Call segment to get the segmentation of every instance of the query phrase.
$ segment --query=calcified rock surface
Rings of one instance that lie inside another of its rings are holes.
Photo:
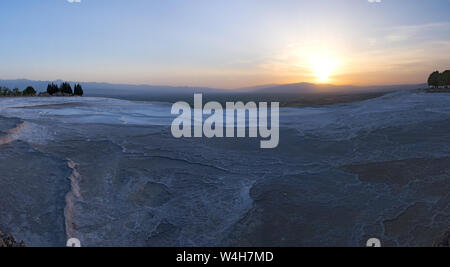
[[[442,237],[437,240],[434,245],[436,247],[450,247],[450,227],[442,236]]]
[[[384,246],[432,246],[450,225],[450,95],[403,92],[361,102],[312,108],[282,108],[281,113],[280,147],[273,150],[260,150],[258,139],[174,139],[170,133],[170,104],[126,101],[96,98],[62,98],[0,99],[0,130],[5,141],[0,146],[0,228],[31,246],[63,246],[69,237],[78,237],[84,246],[219,246],[227,245],[250,246],[361,246],[371,237],[380,238]]]
[[[19,242],[16,241],[13,236],[0,232],[0,248],[9,247],[25,247],[25,243],[23,241]]]

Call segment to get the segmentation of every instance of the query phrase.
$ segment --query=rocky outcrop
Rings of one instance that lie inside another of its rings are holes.
[[[23,241],[19,242],[16,241],[12,235],[2,233],[1,231],[0,233],[0,247],[25,247],[25,243]]]

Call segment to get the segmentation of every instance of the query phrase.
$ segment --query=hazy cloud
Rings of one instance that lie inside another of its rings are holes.
[[[390,42],[416,41],[434,40],[432,41],[441,40],[446,40],[449,35],[450,31],[450,23],[446,22],[439,23],[434,23],[415,25],[399,26],[389,29],[389,33],[385,37],[386,40]]]
[[[72,3],[81,3],[81,0],[67,0],[67,2]]]

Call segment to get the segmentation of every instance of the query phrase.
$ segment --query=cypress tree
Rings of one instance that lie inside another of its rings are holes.
[[[61,84],[61,92],[65,94],[73,95],[73,92],[71,87],[69,83],[65,82]]]
[[[52,95],[58,92],[59,90],[58,86],[53,83],[49,84],[47,88],[47,93],[51,95]]]
[[[84,95],[82,94],[84,93],[82,88],[80,84],[76,84],[78,85],[75,85],[74,90],[74,95],[80,96]]]

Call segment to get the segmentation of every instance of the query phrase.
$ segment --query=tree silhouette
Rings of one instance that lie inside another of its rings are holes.
[[[13,91],[12,90],[14,96],[21,96],[22,94],[18,88],[14,88]]]
[[[65,82],[63,83],[62,83],[60,88],[62,93],[66,94],[73,95],[73,92],[71,87],[69,83]]]
[[[430,86],[434,86],[432,87],[437,88],[439,85],[439,79],[440,75],[439,71],[436,71],[434,72],[429,76],[428,81],[428,85]]]
[[[438,80],[438,87],[440,88],[445,86],[445,84],[443,74],[439,73]]]
[[[84,93],[82,88],[80,84],[76,84],[78,85],[75,85],[74,90],[74,95],[80,96],[84,95],[82,94]]]
[[[450,70],[447,70],[445,71],[441,74],[442,78],[442,82],[444,87],[449,88],[450,86]]]
[[[0,89],[1,95],[4,96],[8,96],[12,95],[12,91],[8,88],[7,87],[3,87],[1,88]]]
[[[56,94],[59,90],[58,86],[53,83],[49,84],[48,83],[47,92],[50,95]]]
[[[36,92],[34,88],[30,86],[29,86],[23,91],[23,95],[26,96],[35,96],[36,94]]]
[[[450,86],[450,70],[447,70],[442,73],[440,73],[437,71],[433,72],[429,77],[428,80],[428,84],[430,87],[437,88],[449,88]]]

